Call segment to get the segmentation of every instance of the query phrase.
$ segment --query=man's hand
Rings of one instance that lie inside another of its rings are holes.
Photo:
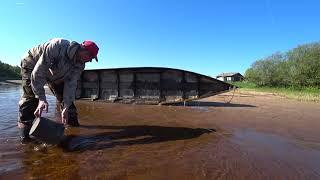
[[[68,120],[68,108],[63,108],[61,114],[61,119],[63,124],[67,124]]]
[[[38,106],[35,111],[34,114],[36,118],[41,117],[42,111],[45,110],[47,114],[48,112],[48,103],[45,99],[44,101],[40,100],[39,101]]]

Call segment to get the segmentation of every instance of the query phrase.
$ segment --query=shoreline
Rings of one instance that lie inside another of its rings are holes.
[[[0,80],[0,85],[21,85],[22,84],[22,80]]]
[[[241,94],[259,95],[263,96],[267,95],[276,96],[283,98],[294,100],[302,102],[309,102],[320,103],[320,94],[318,95],[311,94],[305,93],[299,93],[295,92],[291,93],[280,92],[276,92],[264,90],[260,90],[244,88],[240,88],[239,90],[236,90],[236,93]]]

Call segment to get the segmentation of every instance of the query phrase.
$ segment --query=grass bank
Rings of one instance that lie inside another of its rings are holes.
[[[302,101],[307,101],[320,102],[320,88],[318,87],[305,87],[301,88],[293,87],[260,87],[253,83],[245,82],[237,82],[233,83],[233,84],[239,87],[240,87],[240,91],[247,92],[260,92],[273,93],[273,94],[288,98],[297,100]]]

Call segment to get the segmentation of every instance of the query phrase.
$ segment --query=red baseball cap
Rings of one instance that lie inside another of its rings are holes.
[[[98,63],[97,53],[98,54],[99,49],[97,45],[92,41],[88,40],[86,40],[82,43],[82,47],[91,53],[91,54],[95,59]]]

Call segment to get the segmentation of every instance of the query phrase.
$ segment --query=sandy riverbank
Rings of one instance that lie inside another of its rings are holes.
[[[21,161],[20,168],[0,174],[4,178],[16,177],[33,178],[59,178],[92,177],[108,179],[265,179],[320,179],[320,138],[319,126],[320,108],[319,103],[301,102],[266,94],[258,95],[239,93],[234,94],[226,93],[220,95],[207,98],[197,102],[189,103],[185,106],[159,106],[111,104],[92,102],[76,102],[79,112],[81,127],[77,128],[68,128],[67,133],[68,139],[62,147],[52,147],[44,152],[33,152],[33,146],[27,147],[22,147],[15,145],[0,147],[4,151],[12,152],[17,148],[21,150],[9,158]]]

